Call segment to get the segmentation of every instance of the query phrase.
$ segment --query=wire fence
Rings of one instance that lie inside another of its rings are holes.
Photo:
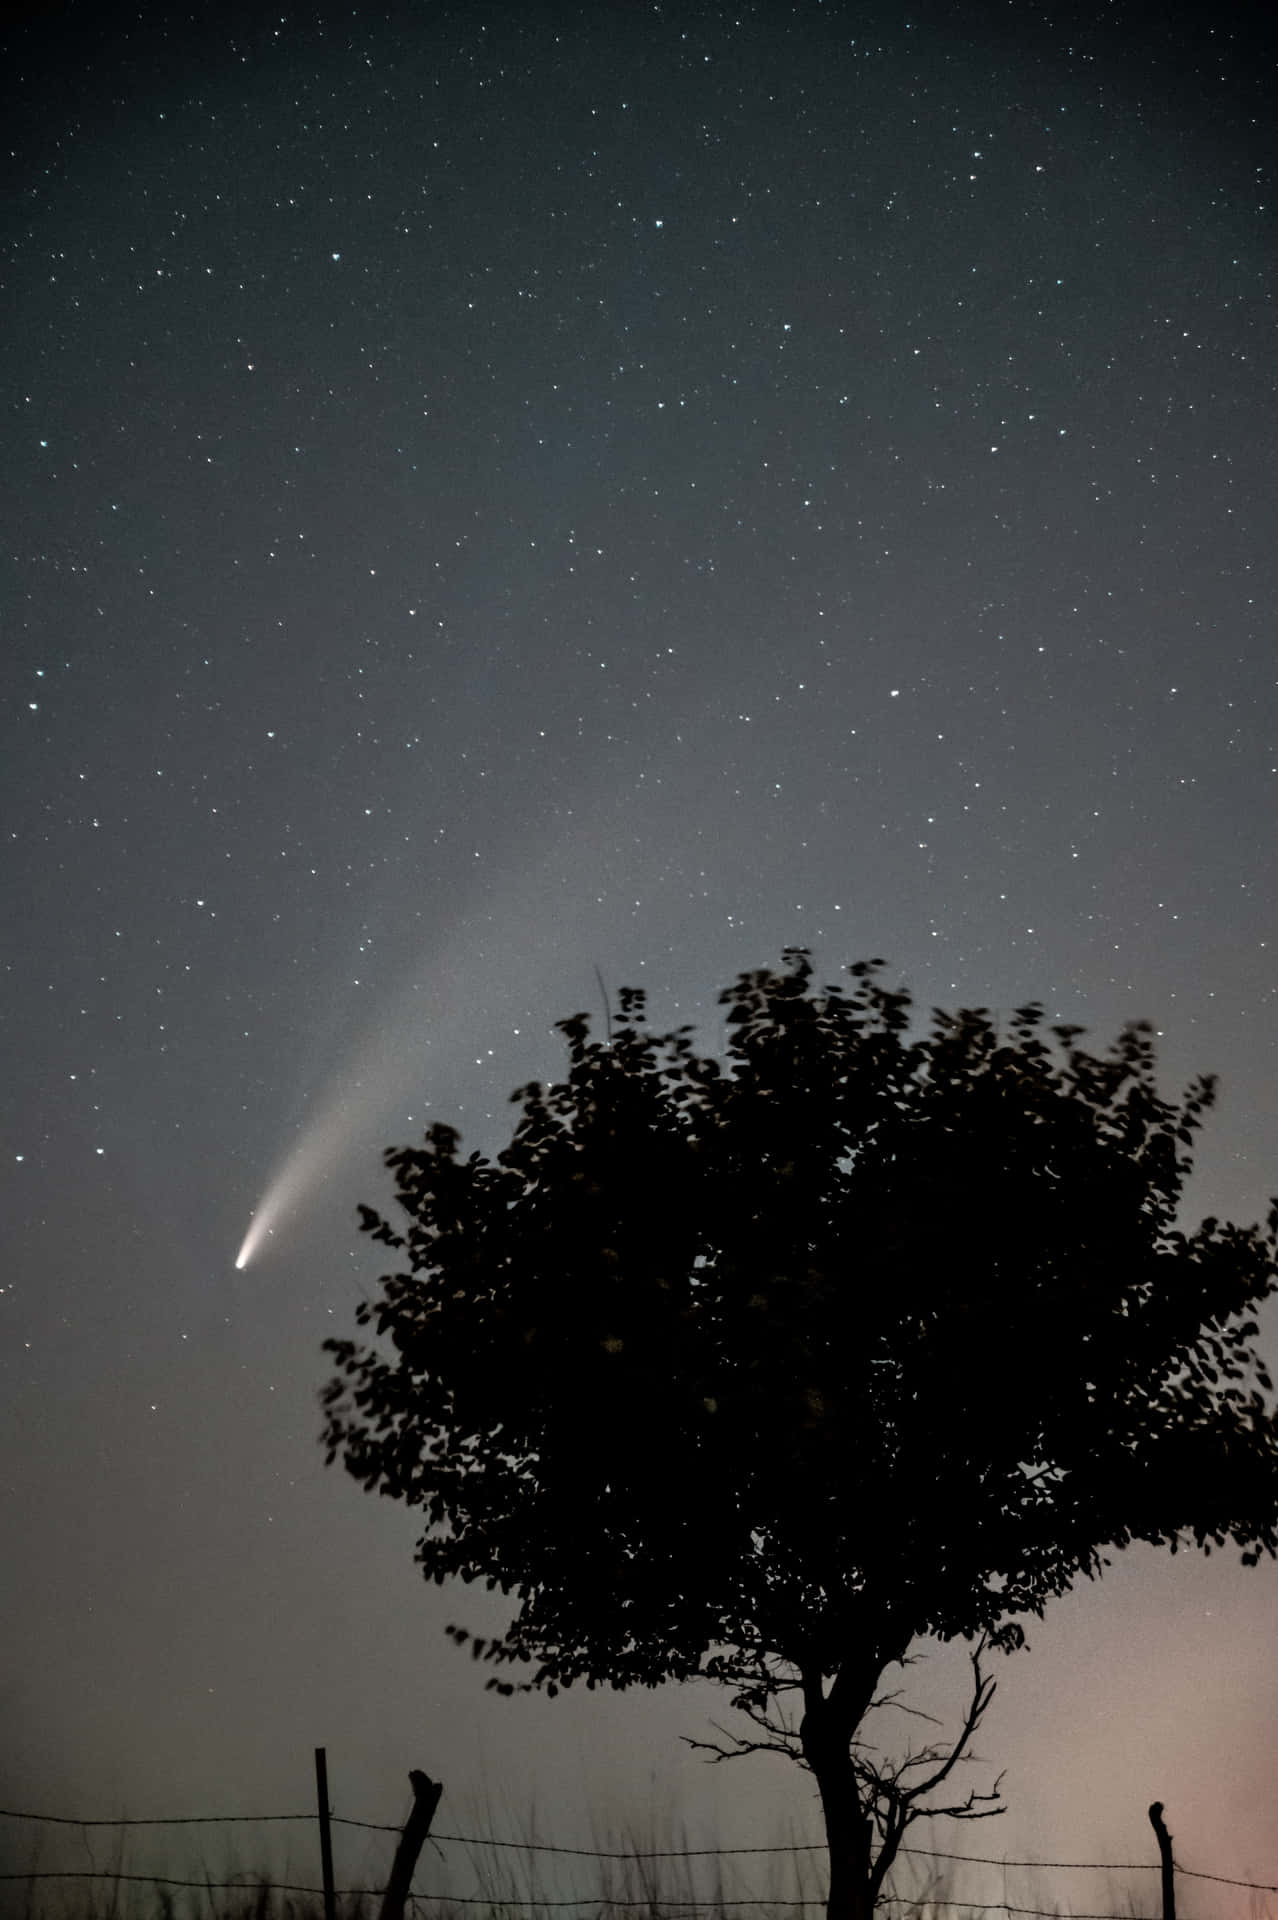
[[[408,1897],[418,1908],[434,1902],[449,1908],[482,1906],[492,1910],[642,1909],[664,1915],[742,1908],[823,1909],[825,1897],[788,1898],[781,1896],[699,1899],[682,1896],[659,1900],[649,1891],[632,1896],[596,1890],[586,1895],[521,1897],[412,1892]],[[431,1831],[429,1840],[479,1850],[555,1855],[613,1863],[823,1854],[826,1848],[819,1842],[773,1846],[609,1849]],[[258,1814],[93,1818],[0,1808],[0,1819],[80,1830],[238,1826],[290,1823],[320,1824],[317,1811]],[[247,1892],[263,1884],[261,1875],[241,1875],[231,1880],[195,1879],[160,1873],[130,1873],[116,1868],[36,1869],[0,1873],[0,1882],[109,1880],[113,1885],[140,1885],[206,1892]],[[902,1845],[899,1856],[956,1865],[1063,1872],[1159,1873],[1159,1861],[1072,1861],[977,1855]],[[1014,1920],[1062,1920],[1062,1909],[1014,1905],[998,1898],[969,1901],[923,1895],[883,1895],[880,1906],[925,1908],[930,1912],[1002,1913]],[[1259,1893],[1278,1893],[1278,1885],[1187,1868],[1175,1862],[1176,1877]],[[329,1824],[374,1833],[400,1834],[398,1825],[329,1814]],[[323,1898],[323,1887],[271,1879],[270,1891]],[[381,1899],[385,1886],[334,1888],[343,1900]],[[1134,1920],[1131,1914],[1068,1914],[1068,1920]]]

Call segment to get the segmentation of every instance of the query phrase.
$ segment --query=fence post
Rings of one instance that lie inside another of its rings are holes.
[[[1176,1920],[1175,1905],[1174,1868],[1171,1837],[1163,1820],[1163,1803],[1155,1802],[1148,1809],[1149,1818],[1155,1832],[1159,1847],[1161,1864],[1162,1920]]]
[[[325,1920],[335,1920],[335,1899],[328,1786],[325,1747],[316,1747],[315,1752],[315,1766],[318,1804],[323,1891]]]
[[[418,1856],[427,1836],[442,1793],[442,1784],[431,1780],[424,1772],[414,1769],[408,1774],[414,1795],[414,1804],[399,1840],[380,1911],[380,1920],[402,1920]]]

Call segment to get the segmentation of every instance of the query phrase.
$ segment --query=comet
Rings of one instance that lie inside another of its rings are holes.
[[[527,926],[536,924],[566,871],[583,887],[596,870],[601,893],[607,876],[593,817],[569,836],[559,835],[536,860],[511,850],[509,871],[488,880],[473,910],[484,909],[482,946],[471,928],[455,931],[422,954],[377,1021],[353,1047],[344,1070],[329,1083],[266,1186],[233,1262],[237,1272],[256,1264],[266,1250],[357,1157],[364,1166],[406,1104],[417,1107],[425,1074],[449,1087],[456,1086],[496,1024],[563,987],[575,964],[565,946],[546,945],[532,965],[522,961],[515,986],[509,955],[520,953]],[[495,916],[489,902],[500,894],[503,910]]]
[[[253,1217],[234,1262],[234,1266],[237,1271],[244,1271],[257,1252],[262,1242],[272,1231],[271,1227],[263,1225],[264,1208]]]
[[[241,1272],[259,1257],[276,1229],[303,1209],[306,1202],[347,1160],[353,1141],[362,1133],[373,1134],[376,1116],[385,1101],[385,1082],[376,1080],[370,1086],[357,1082],[353,1090],[333,1090],[271,1179],[253,1215],[233,1264]]]
[[[394,1125],[389,1116],[419,1085],[432,1048],[427,1024],[437,1027],[455,1017],[451,994],[435,990],[426,1006],[415,985],[402,990],[383,1022],[365,1035],[346,1070],[323,1091],[313,1114],[270,1179],[255,1209],[233,1264],[241,1272],[260,1259],[270,1239],[305,1211],[307,1204],[348,1165],[354,1152],[376,1144],[387,1125]]]

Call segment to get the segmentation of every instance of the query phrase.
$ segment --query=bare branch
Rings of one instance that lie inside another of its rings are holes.
[[[990,1818],[1005,1811],[1000,1798],[1001,1774],[991,1793],[970,1792],[963,1802],[947,1806],[922,1804],[968,1754],[968,1748],[995,1691],[995,1683],[984,1674],[980,1662],[987,1643],[983,1637],[970,1657],[972,1672],[972,1693],[958,1735],[948,1750],[933,1746],[911,1754],[899,1763],[861,1758],[851,1761],[865,1810],[879,1835],[879,1851],[871,1870],[870,1892],[872,1904],[897,1856],[905,1831],[918,1818],[940,1816],[962,1819]],[[920,1767],[931,1769],[923,1780],[908,1781],[909,1772]]]
[[[927,1817],[943,1816],[959,1819],[976,1819],[996,1816],[1006,1811],[1001,1802],[1001,1786],[1004,1775],[1000,1774],[997,1778],[993,1789],[988,1793],[970,1793],[962,1805],[933,1807],[926,1810]]]
[[[983,1637],[970,1657],[973,1676],[973,1692],[959,1736],[949,1753],[930,1777],[911,1786],[908,1792],[912,1801],[930,1793],[945,1780],[959,1761],[963,1758],[996,1690],[996,1683],[982,1672],[981,1657],[987,1644]],[[927,1760],[927,1764],[942,1757],[933,1753]]]
[[[717,1728],[731,1744],[726,1746],[684,1735],[679,1736],[683,1743],[696,1750],[706,1751],[712,1755],[712,1764],[724,1759],[738,1758],[752,1753],[767,1752],[777,1753],[806,1767],[806,1763],[793,1747],[774,1741],[756,1741],[732,1734],[721,1728]]]
[[[893,1692],[877,1696],[870,1702],[866,1712],[891,1707],[900,1712],[938,1726],[944,1724],[938,1717],[927,1713],[920,1709],[905,1704],[901,1697],[902,1690],[894,1690]]]
[[[780,1719],[774,1719],[761,1709],[748,1705],[739,1705],[738,1710],[754,1724],[766,1733],[776,1738],[798,1742],[799,1737],[798,1730]]]

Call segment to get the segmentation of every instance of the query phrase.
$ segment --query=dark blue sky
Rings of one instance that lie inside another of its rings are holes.
[[[13,34],[5,54],[5,796],[5,1523],[3,1803],[93,1813],[286,1808],[309,1794],[309,1748],[326,1739],[345,1809],[393,1819],[410,1764],[442,1774],[458,1799],[487,1777],[521,1810],[537,1785],[548,1829],[574,1825],[589,1789],[633,1805],[654,1772],[728,1843],[807,1803],[803,1781],[702,1766],[675,1738],[702,1730],[714,1696],[502,1703],[441,1630],[482,1607],[419,1587],[409,1523],[319,1464],[320,1350],[379,1267],[355,1231],[355,1201],[385,1198],[380,1147],[446,1117],[476,1146],[500,1145],[511,1088],[560,1064],[552,1022],[629,981],[718,1047],[716,989],[801,942],[825,971],[879,953],[924,1006],[1041,1001],[1103,1040],[1130,1016],[1157,1024],[1170,1091],[1201,1069],[1223,1076],[1192,1207],[1253,1220],[1275,1188],[1276,397],[1272,38],[1240,15],[1200,8],[800,5],[412,6],[207,17],[68,6]],[[1274,1570],[1146,1557],[1057,1609],[1002,1678],[982,1749],[1008,1772],[1012,1811],[977,1851],[1139,1859],[1160,1796],[1186,1862],[1278,1881],[1272,1799]],[[244,1273],[231,1265],[254,1210],[273,1231]]]

